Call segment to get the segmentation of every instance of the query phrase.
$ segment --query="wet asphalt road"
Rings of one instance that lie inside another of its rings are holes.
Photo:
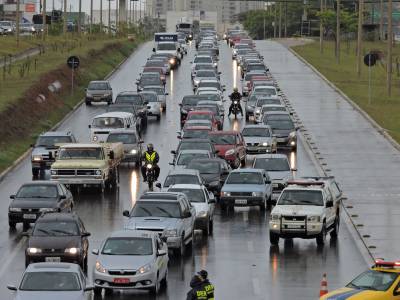
[[[261,213],[258,208],[241,208],[229,213],[222,213],[217,209],[214,225],[214,235],[206,239],[200,234],[196,235],[195,244],[192,253],[181,259],[170,258],[168,289],[160,294],[156,299],[184,299],[193,273],[203,268],[208,270],[212,281],[216,286],[216,299],[315,299],[319,294],[319,286],[322,273],[327,272],[330,287],[338,287],[346,283],[354,276],[367,267],[355,243],[345,225],[342,225],[339,240],[335,243],[330,243],[329,238],[324,248],[317,248],[315,240],[293,240],[281,241],[279,247],[270,248],[268,233],[268,214]],[[75,209],[83,220],[88,231],[92,233],[90,240],[90,249],[96,249],[109,232],[123,228],[122,210],[131,208],[137,198],[146,188],[135,169],[124,166],[121,169],[121,178],[119,190],[115,195],[95,195],[88,192],[83,192],[75,197]],[[22,235],[22,226],[18,226],[15,232],[9,231],[7,222],[8,196],[16,192],[20,184],[31,179],[30,161],[25,160],[0,183],[0,193],[2,197],[0,204],[0,299],[12,299],[12,294],[6,288],[6,283],[17,283],[24,269],[24,253],[27,238]],[[167,101],[167,112],[162,117],[160,122],[151,120],[144,138],[145,142],[152,142],[161,155],[161,172],[160,179],[164,179],[170,167],[168,163],[172,158],[170,152],[177,145],[176,132],[179,128],[179,108],[178,104],[184,95],[192,93],[190,78],[190,61],[195,51],[190,50],[189,55],[183,61],[181,68],[171,74],[167,86],[170,95]],[[147,43],[136,52],[132,56],[110,80],[115,94],[125,90],[136,90],[134,83],[152,47],[152,43]],[[88,125],[92,117],[104,111],[104,106],[99,105],[91,107],[82,106],[62,125],[62,129],[71,129],[80,141],[88,141],[89,133]],[[229,49],[225,44],[221,42],[220,68],[222,81],[227,87],[226,95],[233,89],[233,82],[239,83]],[[314,167],[303,146],[299,145],[298,154],[289,154],[291,162],[298,166],[297,176],[317,174]],[[153,299],[145,292],[118,292],[104,299]],[[235,122],[225,119],[225,128],[240,128],[243,124],[242,118]],[[89,278],[94,262],[94,255],[89,256]],[[263,45],[263,50],[268,51],[268,45]]]

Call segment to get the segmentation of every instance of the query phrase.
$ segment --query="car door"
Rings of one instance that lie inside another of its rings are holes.
[[[206,188],[202,189],[205,196],[206,202],[208,206],[208,210],[209,214],[211,220],[213,220],[215,208],[215,203],[211,203],[210,200],[210,194]],[[213,194],[212,197],[214,197]]]
[[[327,227],[331,226],[334,222],[336,217],[335,205],[333,205],[333,206],[325,208],[326,214],[326,219]],[[325,200],[326,198],[325,206],[329,201],[333,201],[333,198],[331,193],[328,188],[325,191]]]
[[[160,276],[160,278],[164,278],[167,271],[168,265],[168,249],[166,243],[165,243],[157,236],[155,236],[156,249],[157,253],[159,250],[163,250],[166,251],[167,255],[157,256],[156,257],[156,262]]]
[[[87,233],[87,232],[83,223],[81,219],[79,217],[78,222],[78,224],[81,236],[81,242],[82,248],[86,257],[88,257],[88,253],[89,245],[88,237],[83,235]]]
[[[57,186],[58,198],[57,202],[58,201],[57,205],[60,210],[63,211],[70,207],[70,202],[67,198],[65,191],[62,188],[60,184],[58,184]]]
[[[245,157],[246,153],[245,149],[244,142],[243,138],[239,132],[236,137],[236,144],[237,150],[239,154],[240,159],[243,160]]]

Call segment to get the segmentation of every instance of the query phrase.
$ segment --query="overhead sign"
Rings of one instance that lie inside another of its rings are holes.
[[[76,56],[70,56],[67,60],[67,65],[72,69],[77,69],[79,66],[80,65],[80,61],[78,57]]]
[[[364,63],[365,65],[370,67],[375,65],[377,60],[378,60],[378,55],[375,53],[368,53],[368,54],[364,56]]]
[[[155,41],[158,42],[166,42],[164,41],[173,42],[177,42],[178,40],[178,35],[175,33],[155,33]]]

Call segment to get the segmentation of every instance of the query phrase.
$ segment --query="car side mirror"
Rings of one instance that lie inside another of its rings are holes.
[[[190,218],[192,215],[193,214],[189,211],[184,214],[184,218]]]
[[[89,285],[84,288],[84,292],[92,291],[94,288],[93,286]]]
[[[7,289],[14,291],[17,291],[17,287],[13,285],[7,285]]]
[[[60,195],[60,198],[58,199],[63,200],[67,198],[66,195]]]
[[[109,154],[109,158],[112,159],[116,158],[115,157],[114,151],[111,150]]]
[[[163,256],[167,255],[167,251],[162,249],[161,249],[157,251],[157,256]]]
[[[161,183],[156,183],[156,185],[155,186],[160,189],[162,188],[162,187]]]
[[[154,52],[156,52],[156,49],[154,48],[151,50]]]
[[[177,104],[181,107],[184,105],[181,103]]]
[[[144,101],[143,104],[146,105],[150,102],[147,101]]]
[[[395,289],[393,293],[394,296],[396,296],[400,295],[400,287],[399,287]]]
[[[138,143],[141,144],[145,143],[144,142],[141,138]]]
[[[166,91],[165,95],[169,95],[168,91],[167,93]]]
[[[91,125],[88,125],[89,130],[91,127]]]
[[[333,206],[333,200],[330,200],[326,202],[326,208],[334,207]]]
[[[179,52],[180,54],[181,50],[180,47],[179,49],[178,47],[177,52]]]
[[[92,254],[97,255],[99,254],[99,250],[97,249],[92,249]]]
[[[91,236],[91,233],[87,232],[84,232],[84,234],[83,232],[81,236],[83,237],[87,237]]]
[[[129,213],[130,214],[128,210],[124,210],[123,212],[123,216],[125,217],[129,217]]]
[[[169,165],[174,166],[174,163],[173,162],[169,162]]]
[[[267,184],[271,184],[271,180],[266,180],[265,183]]]
[[[171,150],[171,154],[176,155],[176,151],[175,150]]]
[[[89,89],[87,88],[83,89],[86,91]]]

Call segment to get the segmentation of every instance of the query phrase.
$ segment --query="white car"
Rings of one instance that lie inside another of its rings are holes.
[[[203,234],[207,235],[212,234],[213,230],[213,225],[215,206],[215,199],[213,193],[208,192],[208,191],[204,185],[188,184],[176,184],[169,187],[168,192],[180,192],[185,194],[188,198],[191,203],[195,208],[196,212],[195,224],[194,228],[202,230]]]
[[[146,102],[148,102],[147,105],[147,113],[148,117],[151,116],[155,116],[157,120],[160,120],[161,116],[162,108],[162,104],[156,92],[154,91],[146,90],[139,93],[144,97]]]
[[[107,139],[109,134],[114,131],[127,130],[131,130],[136,128],[136,120],[135,116],[131,113],[123,112],[109,112],[107,113],[101,114],[94,117],[91,124],[89,125],[90,133],[90,138],[91,142],[105,142]]]
[[[148,290],[153,294],[157,294],[162,286],[166,287],[168,271],[168,261],[169,261],[167,244],[155,232],[139,230],[124,230],[114,232],[102,242],[100,249],[95,249],[91,252],[97,256],[93,272],[93,282],[95,295],[100,295],[103,288],[107,291],[130,289],[143,289]]]
[[[256,111],[255,120],[256,123],[261,123],[263,118],[264,113],[268,112],[279,111],[287,112],[287,109],[285,105],[275,104],[264,104]]]
[[[280,238],[297,238],[310,239],[315,238],[318,245],[321,246],[325,243],[326,235],[330,232],[331,238],[336,239],[339,231],[340,217],[340,208],[341,192],[337,185],[332,178],[323,178],[319,180],[308,179],[290,182],[289,184],[282,192],[275,206],[272,211],[269,223],[270,233],[270,244],[277,245]]]

